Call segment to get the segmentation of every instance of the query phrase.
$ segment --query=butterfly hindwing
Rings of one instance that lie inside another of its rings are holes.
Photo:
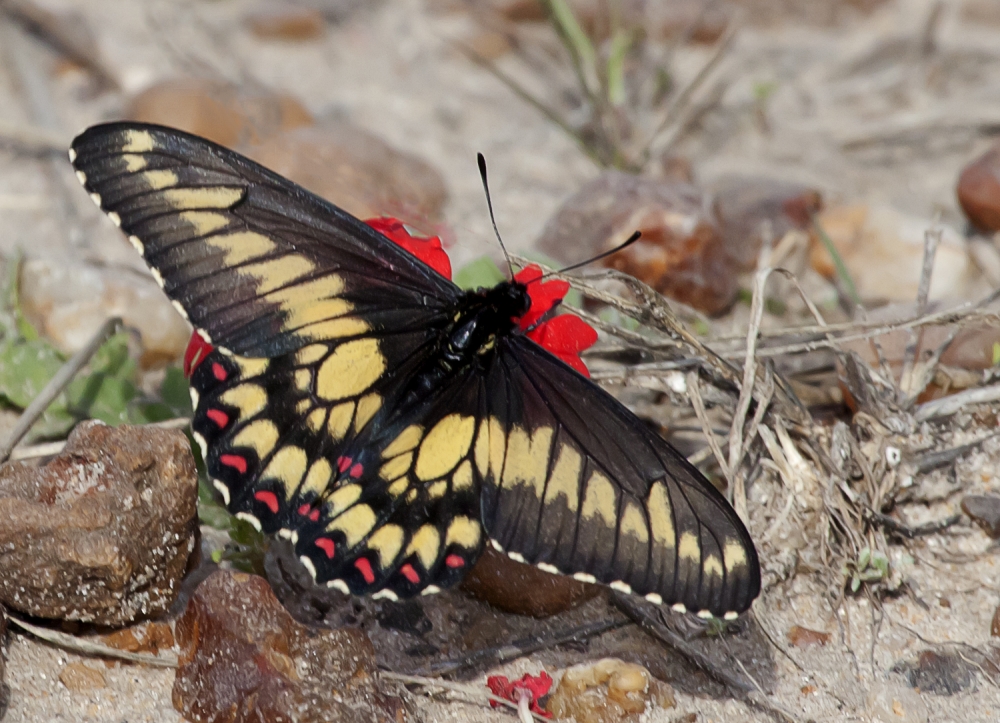
[[[718,616],[746,609],[760,590],[759,568],[755,550],[746,529],[724,498],[681,455],[608,394],[523,336],[511,336],[502,343],[499,357],[488,378],[488,414],[479,424],[490,452],[479,460],[478,470],[484,481],[483,522],[492,542],[509,555],[550,571],[572,574],[644,596],[653,601],[682,605],[693,612],[707,611]]]
[[[119,225],[145,259],[170,298],[213,345],[250,357],[274,357],[317,341],[342,339],[380,329],[420,328],[449,311],[461,292],[449,281],[351,215],[242,156],[206,140],[171,129],[142,124],[122,123],[93,126],[75,139],[70,154],[80,179],[97,204]]]

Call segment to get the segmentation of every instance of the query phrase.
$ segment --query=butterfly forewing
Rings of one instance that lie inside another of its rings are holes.
[[[486,539],[516,559],[706,614],[729,615],[747,609],[761,587],[756,552],[743,524],[718,492],[670,446],[609,395],[515,330],[486,333],[491,340],[456,366],[450,325],[458,322],[471,300],[492,310],[493,325],[507,318],[486,296],[470,295],[357,219],[232,151],[176,130],[123,122],[90,128],[74,140],[71,158],[85,187],[138,249],[173,302],[217,348],[200,363],[191,380],[196,409],[191,428],[204,449],[208,471],[231,512],[292,541],[297,554],[316,580],[346,592],[405,597],[455,584],[478,558]]]
[[[175,130],[140,124],[111,124],[90,128],[74,140],[71,153],[78,176],[95,201],[122,229],[147,261],[164,290],[213,344],[247,357],[277,356],[316,341],[336,340],[382,329],[391,331],[425,327],[429,316],[447,313],[459,295],[456,286],[349,214],[249,160],[208,141]]]
[[[492,542],[508,554],[546,569],[601,582],[658,602],[683,605],[687,610],[721,615],[744,611],[760,591],[759,568],[754,547],[745,528],[725,499],[680,455],[606,392],[576,373],[525,337],[513,336],[505,340],[487,382],[488,411],[480,424],[484,454],[477,467],[484,480],[483,521]]]

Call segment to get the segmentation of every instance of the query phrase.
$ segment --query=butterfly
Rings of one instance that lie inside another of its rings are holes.
[[[491,288],[466,291],[379,230],[231,150],[178,130],[137,122],[92,126],[73,141],[69,159],[93,200],[130,239],[167,295],[205,341],[191,375],[192,431],[203,451],[208,473],[230,511],[264,531],[287,539],[316,582],[348,593],[399,599],[438,591],[459,582],[487,544],[519,561],[707,616],[733,618],[748,608],[761,589],[758,555],[743,523],[721,494],[680,454],[617,400],[586,377],[571,352],[549,352],[539,334],[554,303],[540,274],[524,272]]]

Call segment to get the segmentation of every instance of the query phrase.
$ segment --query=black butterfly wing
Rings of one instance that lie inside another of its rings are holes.
[[[653,602],[683,605],[689,611],[731,616],[748,608],[760,589],[759,563],[750,535],[730,505],[682,456],[610,395],[522,335],[512,335],[501,342],[498,357],[487,378],[488,416],[479,424],[488,431],[489,459],[477,458],[477,468],[483,479],[482,520],[492,544],[509,555],[552,572],[561,572],[644,596]]]
[[[90,127],[73,141],[70,156],[79,178],[94,200],[129,237],[171,299],[212,344],[246,357],[274,357],[317,341],[336,340],[378,330],[421,328],[453,307],[460,291],[447,279],[351,215],[242,156],[206,140],[173,129],[137,123],[116,123]]]

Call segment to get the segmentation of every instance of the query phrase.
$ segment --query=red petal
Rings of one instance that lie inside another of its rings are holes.
[[[564,298],[570,287],[569,283],[561,280],[539,281],[542,276],[542,270],[537,265],[532,264],[515,274],[515,280],[526,285],[531,302],[529,311],[519,319],[519,326],[525,330],[530,328],[546,313]]]
[[[580,318],[571,314],[564,314],[539,324],[526,335],[580,373],[589,378],[589,371],[578,354],[593,345],[597,340],[598,336],[596,331]]]
[[[215,348],[206,341],[197,330],[194,330],[184,355],[183,370],[186,377],[190,378],[194,371],[200,364]]]
[[[414,237],[407,231],[403,223],[397,219],[389,217],[382,217],[365,220],[365,223],[416,257],[446,278],[451,279],[451,267],[450,260],[443,248],[439,237],[435,236],[423,238]]]
[[[527,690],[531,695],[531,711],[546,717],[551,717],[552,714],[542,709],[538,701],[550,691],[553,680],[545,671],[541,671],[537,677],[526,674],[520,679],[512,682],[505,676],[489,676],[486,682],[487,686],[494,695],[516,703],[519,690]],[[496,707],[496,703],[491,700],[491,706]]]

